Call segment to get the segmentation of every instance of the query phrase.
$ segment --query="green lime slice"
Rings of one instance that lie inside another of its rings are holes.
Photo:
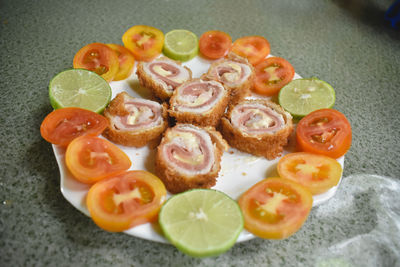
[[[49,96],[51,105],[55,109],[67,107],[78,107],[90,110],[98,113],[102,112],[110,101],[112,93],[110,85],[100,76],[93,72],[83,69],[70,69],[59,73],[50,81],[49,88]]]
[[[191,59],[197,55],[199,50],[198,43],[198,39],[196,35],[188,30],[179,29],[177,30],[173,30],[167,33],[165,36],[163,51],[164,55],[170,58],[181,61],[187,61]]]
[[[281,89],[278,96],[279,104],[288,112],[295,118],[300,118],[305,116],[311,112],[319,109],[328,108],[333,108],[335,101],[335,92],[332,86],[326,82],[315,78],[311,78],[309,79],[297,79],[292,81]]]
[[[239,205],[232,199],[222,192],[210,189],[195,189],[172,196],[163,206],[159,214],[159,223],[167,239],[181,251],[191,256],[198,257],[214,256],[226,251],[234,245],[243,228],[244,223],[242,214]]]

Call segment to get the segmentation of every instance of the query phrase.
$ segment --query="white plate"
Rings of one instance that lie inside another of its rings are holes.
[[[224,192],[234,199],[238,199],[239,196],[256,183],[267,177],[277,176],[276,167],[279,158],[275,159],[271,161],[261,157],[256,157],[232,148],[223,154],[221,164],[221,170],[216,184],[213,188]],[[64,158],[66,149],[53,145],[53,148],[60,171],[60,176],[61,180],[60,185],[63,196],[76,208],[88,216],[90,216],[85,204],[85,197],[90,186],[76,181],[66,167]],[[130,158],[132,162],[131,170],[146,170],[154,173],[154,163],[155,149],[151,149],[147,146],[140,148],[127,147],[118,145]],[[139,85],[136,74],[132,74],[128,79],[121,81],[111,82],[112,94],[113,99],[120,92],[125,91],[135,97],[142,97],[146,98],[150,96],[149,92],[144,88]],[[168,241],[164,238],[155,224],[147,223],[130,229],[125,232],[126,234],[141,238],[158,242],[168,243]],[[211,62],[199,57],[197,57],[183,64],[189,67],[193,73],[193,77],[199,77],[207,71]],[[334,196],[337,189],[337,185],[325,193],[314,197],[313,207],[319,205]],[[255,236],[244,229],[236,242],[240,242],[255,238]],[[295,139],[293,134],[284,153],[287,153],[295,147]],[[343,168],[344,161],[344,157],[337,159]],[[263,97],[258,95],[253,95],[252,98]],[[294,79],[301,78],[297,73]]]

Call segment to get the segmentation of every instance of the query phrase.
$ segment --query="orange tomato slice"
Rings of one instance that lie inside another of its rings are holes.
[[[271,239],[281,239],[286,238],[298,231],[306,220],[312,207],[313,199],[309,190],[299,184],[286,179],[278,178],[268,178],[256,184],[246,191],[240,198],[238,202],[243,212],[245,223],[245,228],[252,233],[262,238]]]
[[[125,172],[118,175],[98,182],[91,187],[87,195],[86,202],[89,212],[93,220],[97,225],[105,230],[113,232],[117,232],[126,230],[134,226],[148,222],[152,222],[156,220],[158,215],[159,210],[166,198],[166,188],[159,178],[146,171],[137,170]]]
[[[232,44],[232,40],[230,36],[226,33],[221,31],[214,30],[212,31],[208,31],[202,34],[199,40],[199,49],[202,55],[210,59],[216,59],[221,58],[228,54]]]
[[[68,145],[65,156],[67,166],[72,175],[80,182],[88,184],[92,184],[98,181],[126,170],[130,168],[131,162],[128,156],[120,149],[117,146],[106,140],[95,136],[82,136],[75,139]]]
[[[137,25],[132,27],[125,32],[122,37],[123,42],[125,47],[130,50],[136,59],[140,61],[150,61],[156,57],[161,53],[163,47],[164,41],[164,36],[163,32],[156,28],[150,26],[142,25]]]
[[[296,139],[299,150],[312,153],[328,156],[334,158],[338,158],[344,155],[348,151],[351,146],[352,138],[352,131],[350,123],[345,116],[345,115],[338,111],[333,109],[321,109],[312,112],[300,120],[296,129]]]
[[[62,146],[66,146],[74,139],[83,135],[92,135],[96,136],[102,133],[104,129],[108,126],[108,120],[103,116],[91,111],[84,109],[73,107],[68,108],[63,108],[55,110],[48,114],[43,121],[40,128],[40,131],[43,138],[50,143]]]
[[[286,155],[279,160],[277,169],[280,177],[288,179],[293,181],[299,183],[309,189],[312,194],[315,195],[323,193],[327,191],[338,184],[342,174],[342,166],[334,159],[326,156],[304,152],[298,152],[296,153],[291,153]]]
[[[231,50],[238,55],[247,58],[252,65],[256,65],[269,55],[270,51],[270,45],[267,39],[261,36],[248,36],[237,39],[233,44]]]
[[[101,43],[93,43],[85,46],[80,49],[75,55],[73,61],[73,67],[86,69],[92,71],[96,73],[102,77],[108,82],[112,81],[118,71],[119,65],[118,57],[114,51],[106,45]]]
[[[132,73],[134,65],[135,60],[133,54],[127,49],[123,46],[116,44],[107,44],[108,48],[109,47],[117,54],[119,62],[119,69],[113,80],[116,81],[123,80],[129,77]]]
[[[294,68],[289,62],[282,58],[278,57],[270,57],[264,60],[263,60],[255,66],[255,70],[256,76],[254,85],[253,90],[257,93],[264,95],[271,96],[278,93],[281,88],[290,82],[293,78],[295,74]]]

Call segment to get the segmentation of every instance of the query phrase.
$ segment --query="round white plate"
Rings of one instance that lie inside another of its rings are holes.
[[[262,157],[257,157],[231,148],[223,154],[221,164],[221,170],[216,184],[213,188],[224,192],[237,201],[239,196],[256,183],[268,177],[277,176],[276,167],[279,158],[272,160],[268,160]],[[71,174],[66,167],[64,158],[66,149],[53,145],[53,148],[60,171],[60,185],[63,196],[76,208],[88,216],[90,216],[85,203],[85,198],[90,186],[79,182],[73,178]],[[130,158],[132,162],[131,170],[145,170],[154,173],[154,166],[155,150],[147,146],[140,148],[127,147],[118,145]],[[132,74],[127,80],[111,82],[112,94],[113,99],[120,92],[125,91],[132,96],[137,97],[149,98],[150,94],[146,88],[140,87],[136,74]],[[168,241],[164,238],[156,224],[147,223],[130,229],[124,233],[137,237],[158,242],[168,243]],[[198,77],[207,72],[211,61],[197,57],[183,64],[191,69],[194,78]],[[316,206],[324,202],[333,197],[340,183],[323,194],[314,196],[313,206]],[[240,242],[255,238],[255,236],[244,229],[236,242]],[[289,145],[285,149],[284,154],[289,153],[295,146],[295,139],[293,134],[289,141]],[[338,159],[343,168],[344,160],[344,156]],[[258,95],[252,95],[251,98],[258,98],[263,97]],[[302,78],[297,74],[295,74],[295,79]]]

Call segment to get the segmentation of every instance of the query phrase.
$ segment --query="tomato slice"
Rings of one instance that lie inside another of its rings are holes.
[[[164,36],[163,32],[156,28],[150,26],[142,25],[137,25],[132,27],[123,34],[122,40],[125,47],[131,51],[135,58],[140,61],[150,61],[156,57],[161,53],[163,47],[164,41]]]
[[[269,55],[270,51],[270,45],[268,41],[264,37],[260,36],[247,36],[237,39],[233,44],[231,50],[240,56],[247,58],[252,65],[256,65]]]
[[[312,112],[300,120],[297,126],[296,133],[296,137],[298,146],[301,151],[311,152],[312,153],[325,155],[334,158],[338,158],[344,155],[351,146],[352,134],[351,126],[345,115],[338,111],[333,109],[321,109]]]
[[[101,43],[93,43],[85,46],[80,49],[75,55],[73,62],[73,68],[81,68],[93,71],[104,78],[108,82],[112,81],[114,77],[118,72],[119,64],[118,57],[114,51],[106,45]]]
[[[240,198],[238,202],[243,212],[245,223],[245,228],[252,233],[262,238],[273,239],[281,239],[286,238],[293,234],[300,229],[307,218],[312,207],[313,199],[311,193],[304,187],[296,183],[286,179],[278,178],[268,178],[256,184],[246,191]]]
[[[82,136],[75,139],[68,145],[65,156],[67,166],[72,175],[79,181],[83,183],[91,184],[126,170],[131,166],[131,162],[128,156],[120,149],[117,146],[106,140],[95,136]]]
[[[91,111],[84,109],[73,107],[63,108],[55,110],[46,116],[41,125],[40,131],[43,138],[50,143],[62,146],[67,146],[74,138],[84,135],[91,135],[96,136],[102,133],[104,129],[108,126],[108,120],[103,116]]]
[[[138,170],[125,172],[118,175],[98,182],[91,187],[87,195],[86,202],[89,212],[92,218],[97,225],[105,230],[113,232],[117,232],[126,230],[134,226],[148,222],[152,222],[156,220],[158,215],[159,210],[166,197],[166,188],[159,178],[146,171]]]
[[[122,80],[128,78],[131,74],[133,70],[135,60],[133,54],[127,49],[123,46],[116,44],[107,44],[108,48],[109,47],[117,54],[119,62],[119,69],[113,80],[116,81]]]
[[[270,96],[277,94],[281,88],[290,82],[293,78],[295,74],[294,68],[289,62],[282,58],[278,57],[270,57],[258,63],[255,67],[255,71],[256,75],[254,87],[254,92],[265,95]]]
[[[309,189],[312,194],[315,195],[323,193],[327,191],[338,184],[342,174],[342,167],[335,159],[322,155],[314,154],[306,152],[298,152],[292,153],[286,155],[279,160],[277,169],[280,177],[288,179],[298,183]]]
[[[230,36],[226,33],[221,31],[214,30],[212,31],[208,31],[202,34],[199,40],[199,49],[202,55],[210,59],[216,59],[221,58],[228,54],[232,44],[232,40]]]

